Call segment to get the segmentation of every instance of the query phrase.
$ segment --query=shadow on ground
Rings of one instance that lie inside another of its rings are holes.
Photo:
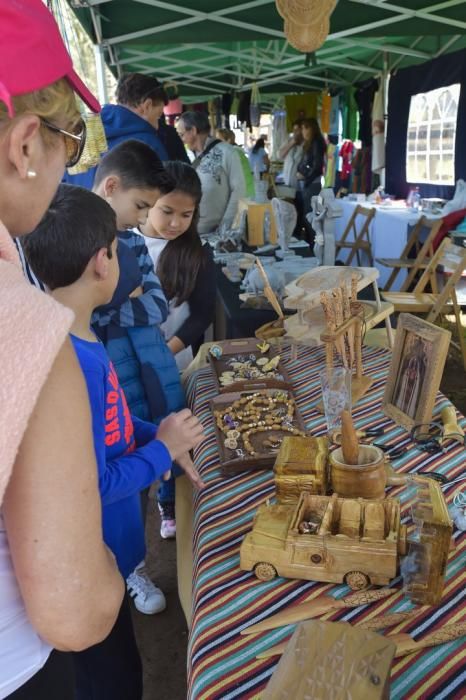
[[[158,513],[154,508],[154,498],[152,497],[149,504],[146,529],[148,550],[147,563],[152,580],[162,589],[167,600],[167,607],[164,612],[151,616],[142,615],[133,608],[133,620],[144,669],[144,700],[186,700],[186,654],[188,635],[186,622],[178,599],[176,573],[176,540],[162,540],[159,533],[160,522]]]

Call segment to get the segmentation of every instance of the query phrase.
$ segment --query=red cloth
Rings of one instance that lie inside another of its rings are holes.
[[[443,222],[441,227],[438,232],[433,242],[433,250],[435,251],[439,246],[448,233],[448,232],[452,230],[465,218],[466,214],[466,209],[463,209],[450,213],[443,218]]]

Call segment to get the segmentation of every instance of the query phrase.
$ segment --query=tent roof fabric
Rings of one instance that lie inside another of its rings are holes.
[[[115,71],[149,73],[164,81],[173,81],[178,84],[181,98],[187,102],[200,101],[233,90],[244,90],[256,83],[270,106],[283,94],[350,85],[380,73],[385,65],[389,70],[426,61],[442,54],[466,47],[466,0],[339,0],[331,18],[330,33],[324,45],[310,58],[289,46],[283,34],[283,21],[276,9],[274,0],[128,0],[68,0],[94,41],[104,45],[108,64]]]

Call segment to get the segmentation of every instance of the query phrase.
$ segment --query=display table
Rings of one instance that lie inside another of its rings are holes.
[[[374,263],[380,273],[379,285],[382,289],[386,283],[391,272],[391,268],[385,267],[376,262],[376,258],[395,258],[400,257],[402,251],[408,240],[408,226],[415,226],[422,214],[411,211],[407,208],[395,204],[391,207],[387,205],[374,205],[368,202],[359,202],[340,199],[343,210],[342,217],[335,219],[335,237],[336,241],[340,240],[351,216],[358,204],[376,209],[376,214],[369,227],[369,235],[371,243]],[[397,277],[392,291],[399,290],[406,277],[406,271],[402,270]],[[365,253],[361,250],[361,265],[370,265]],[[348,255],[348,251],[342,250],[337,257],[341,260],[345,260]],[[361,224],[360,216],[356,220],[356,227],[358,231]],[[354,240],[351,232],[347,241]],[[358,264],[355,256],[353,264]],[[436,218],[434,215],[429,218]]]
[[[259,504],[275,495],[271,471],[248,472],[229,478],[222,478],[209,401],[216,394],[210,368],[204,368],[192,375],[188,383],[189,404],[204,425],[206,440],[194,452],[195,462],[206,484],[206,489],[194,496],[192,541],[193,561],[192,571],[186,564],[179,573],[184,607],[191,625],[188,654],[188,700],[226,700],[230,698],[259,698],[278,662],[277,657],[257,660],[255,654],[289,637],[294,627],[287,627],[251,636],[240,636],[240,630],[290,605],[312,599],[325,593],[340,598],[350,591],[346,586],[277,578],[269,582],[260,582],[252,573],[239,570],[239,548],[245,534],[251,529],[253,518]],[[434,700],[464,697],[466,646],[464,638],[394,661],[392,670],[391,699]],[[375,377],[372,387],[354,410],[356,427],[385,426],[385,439],[410,446],[409,451],[393,464],[396,470],[413,472],[423,470],[440,472],[452,480],[464,473],[466,451],[457,444],[448,444],[445,454],[437,456],[417,451],[404,430],[396,425],[381,412],[380,406],[391,353],[382,349],[364,348],[364,370]],[[392,628],[391,632],[410,632],[416,639],[444,625],[465,620],[466,577],[465,564],[466,534],[455,530],[456,550],[451,552],[447,567],[445,591],[441,605],[421,611],[415,620]],[[291,349],[287,345],[282,353],[306,427],[314,436],[325,433],[324,418],[315,409],[321,397],[319,374],[324,364],[324,351],[320,348],[298,347],[294,360],[290,360]],[[414,607],[401,591],[401,578],[390,584],[399,591],[396,595],[372,605],[325,615],[322,619],[355,621],[389,612],[404,611]],[[414,494],[413,488],[390,488],[389,495],[401,498],[403,516],[407,519]],[[443,490],[449,503],[465,482],[446,485]],[[190,551],[189,535],[184,527],[183,540],[178,537],[179,561],[183,550]],[[436,414],[447,400],[440,393],[437,398]],[[192,581],[192,614],[188,593]]]

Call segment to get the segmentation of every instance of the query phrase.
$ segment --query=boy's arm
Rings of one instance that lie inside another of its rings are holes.
[[[130,298],[118,308],[119,321],[118,325],[124,327],[158,325],[166,320],[168,313],[168,305],[159,280],[155,273],[153,262],[142,237],[136,234],[125,233],[120,235],[125,244],[132,249],[137,258],[142,277],[141,285],[143,293],[139,296]]]
[[[85,373],[92,413],[92,423],[99,478],[99,490],[103,505],[109,505],[134,494],[149,486],[163,474],[171,469],[172,461],[170,454],[163,443],[154,439],[156,430],[151,424],[144,424],[151,427],[152,434],[149,443],[131,452],[124,454],[113,460],[107,460],[106,454],[105,409],[105,389],[102,373],[86,370]]]
[[[133,415],[131,417],[133,422],[134,434],[135,441],[137,446],[141,447],[145,445],[156,437],[157,427],[154,423],[142,420]]]

